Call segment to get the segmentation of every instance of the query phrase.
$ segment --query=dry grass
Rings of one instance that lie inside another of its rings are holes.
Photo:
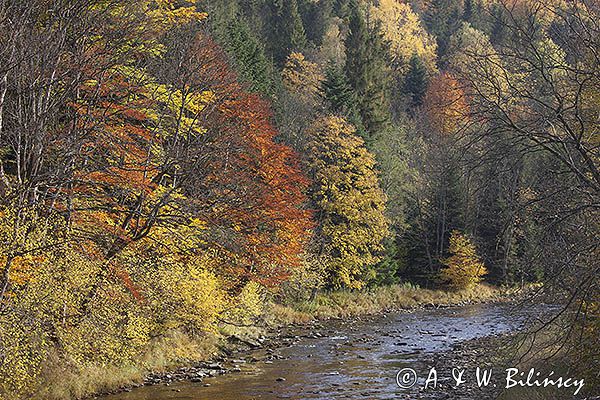
[[[99,364],[79,365],[74,360],[66,360],[55,353],[50,355],[41,379],[43,388],[38,392],[39,398],[50,400],[78,399],[111,391],[117,388],[140,383],[150,372],[165,372],[200,361],[210,360],[218,353],[225,337],[232,335],[251,338],[263,334],[265,330],[255,327],[241,327],[225,326],[220,328],[219,333],[207,334],[202,340],[193,340],[181,332],[173,332],[167,337],[154,340],[143,356],[127,365],[116,366]],[[471,290],[453,292],[423,289],[408,284],[377,288],[364,292],[341,291],[317,295],[316,301],[301,303],[291,307],[278,304],[267,304],[266,322],[270,325],[283,325],[295,323],[305,323],[317,319],[342,318],[412,308],[425,305],[457,305],[474,302],[492,301],[501,298],[507,292],[485,285],[481,285]]]
[[[305,302],[294,306],[272,305],[272,318],[270,322],[279,325],[294,323],[305,323],[315,319],[344,318],[355,316],[374,314],[381,312],[415,308],[421,306],[445,306],[498,300],[504,297],[507,291],[486,285],[479,285],[473,289],[458,291],[451,291],[423,289],[409,284],[403,284],[376,288],[366,292],[350,291],[340,291],[322,294],[318,295],[314,302]]]
[[[105,393],[129,385],[142,383],[145,376],[152,372],[166,372],[191,363],[210,359],[218,353],[219,337],[213,334],[206,335],[203,339],[193,340],[181,332],[172,332],[169,336],[154,340],[151,345],[143,356],[129,364],[120,366],[99,364],[79,365],[72,360],[66,360],[55,353],[51,354],[41,378],[43,384],[37,395],[41,399],[53,400],[80,399],[101,393]]]

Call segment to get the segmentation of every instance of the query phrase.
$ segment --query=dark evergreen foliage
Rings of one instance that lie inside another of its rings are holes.
[[[427,71],[425,65],[417,54],[413,54],[410,60],[408,72],[404,82],[404,91],[409,99],[409,105],[412,107],[417,107],[422,105],[427,88],[428,82]]]
[[[390,106],[388,94],[389,78],[385,44],[377,26],[368,27],[359,5],[353,0],[350,4],[349,32],[345,42],[346,52],[346,60],[345,71],[350,84],[356,93],[359,112],[367,133],[367,141],[377,133],[383,130],[390,122]]]
[[[306,35],[302,20],[299,13],[297,0],[268,0],[268,22],[266,26],[267,32],[266,36],[268,40],[267,44],[274,61],[279,68],[283,67],[288,56],[293,51],[298,51],[304,48],[306,44]]]
[[[424,21],[428,31],[436,37],[438,48],[438,54],[441,60],[445,57],[447,52],[450,38],[459,28],[463,14],[463,8],[462,1],[458,0],[432,0],[428,6],[424,16]]]

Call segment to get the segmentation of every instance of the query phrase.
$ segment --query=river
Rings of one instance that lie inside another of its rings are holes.
[[[454,357],[458,347],[468,350],[473,340],[497,336],[520,330],[532,320],[551,312],[551,308],[542,306],[515,306],[511,304],[484,304],[452,308],[420,310],[408,313],[398,313],[349,321],[329,321],[316,328],[291,330],[279,337],[279,345],[233,355],[222,366],[234,372],[196,382],[174,382],[168,385],[144,386],[125,393],[108,396],[105,400],[219,400],[284,399],[412,399],[423,398],[486,399],[486,390],[470,388],[454,395],[448,395],[452,367],[467,368],[469,373],[479,365],[463,365],[477,363],[495,349],[474,348],[469,362],[463,357]],[[414,369],[418,376],[415,386],[409,389],[401,389],[397,383],[397,372],[406,368]],[[434,390],[423,391],[423,386],[432,366],[436,366],[440,385]]]

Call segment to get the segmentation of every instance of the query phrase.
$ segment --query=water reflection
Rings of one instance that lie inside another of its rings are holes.
[[[241,372],[206,380],[211,386],[205,387],[203,383],[181,383],[140,388],[131,392],[107,397],[106,400],[153,400],[182,399],[205,400],[298,399],[372,399],[413,398],[416,392],[403,391],[397,387],[395,379],[397,371],[406,367],[427,369],[427,365],[422,365],[424,356],[451,350],[454,344],[472,339],[518,330],[531,315],[539,313],[539,308],[521,309],[517,315],[505,305],[493,304],[449,309],[429,310],[383,317],[375,320],[331,323],[324,337],[302,338],[287,347],[270,350],[262,350],[244,355],[248,359],[255,358],[263,361],[241,364]],[[273,352],[279,359],[272,361],[264,361]]]

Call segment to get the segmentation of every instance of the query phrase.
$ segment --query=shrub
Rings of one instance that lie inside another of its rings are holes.
[[[477,255],[475,246],[471,240],[455,229],[451,234],[449,251],[452,255],[448,258],[442,261],[446,267],[441,270],[441,279],[455,289],[469,289],[473,287],[478,283],[482,281],[482,277],[487,274],[487,270]]]

